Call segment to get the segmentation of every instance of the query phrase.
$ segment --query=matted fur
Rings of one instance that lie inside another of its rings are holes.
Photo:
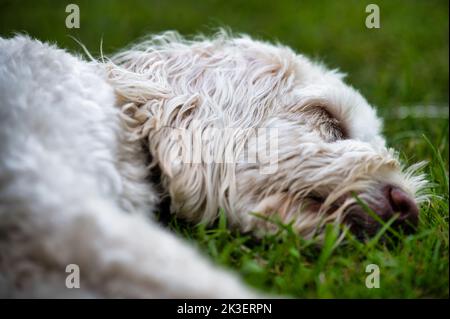
[[[360,94],[342,81],[343,75],[315,63],[285,47],[252,40],[246,36],[230,36],[222,32],[215,36],[185,40],[175,32],[154,36],[105,60],[88,62],[54,47],[23,36],[0,40],[0,295],[10,297],[253,297],[254,293],[239,282],[235,276],[213,266],[188,245],[159,226],[151,217],[162,197],[170,196],[172,213],[195,222],[214,222],[220,208],[224,209],[232,226],[257,234],[271,231],[271,224],[249,213],[258,212],[269,216],[278,212],[285,222],[292,221],[300,236],[310,237],[320,233],[325,223],[341,223],[348,209],[356,203],[349,194],[356,193],[369,204],[381,196],[379,186],[385,183],[397,185],[421,202],[425,179],[415,172],[418,166],[403,169],[394,151],[387,148],[380,132],[381,124],[374,111]],[[173,159],[187,146],[171,134],[171,130],[204,131],[210,128],[220,129],[223,134],[211,136],[209,140],[194,140],[195,146],[214,154],[223,154],[231,144],[232,162],[215,163],[182,163]],[[278,135],[275,156],[263,157],[256,163],[246,161],[245,153],[256,153],[260,147],[254,133],[257,128],[275,129]],[[81,269],[81,289],[65,288],[65,266],[76,263]],[[152,166],[161,172],[161,193],[157,192],[149,177]],[[261,173],[261,169],[274,163],[277,169],[268,174]],[[229,128],[241,129],[234,134]]]

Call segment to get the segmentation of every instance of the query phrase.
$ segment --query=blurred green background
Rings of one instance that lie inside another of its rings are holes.
[[[68,35],[75,36],[94,52],[98,52],[101,37],[103,39],[105,52],[112,52],[146,34],[172,29],[186,35],[192,35],[199,32],[209,33],[222,26],[229,27],[232,31],[248,33],[257,38],[284,43],[303,53],[321,60],[333,68],[338,67],[349,74],[348,81],[357,87],[374,104],[387,107],[402,104],[448,104],[448,0],[415,0],[364,1],[358,0],[332,1],[276,1],[246,0],[208,1],[90,0],[53,1],[45,0],[0,0],[0,34],[4,36],[11,35],[13,31],[24,32],[43,40],[56,41],[60,46],[79,51],[79,47]],[[66,29],[65,24],[65,6],[70,3],[78,4],[81,12],[81,29]],[[369,29],[365,27],[366,7],[371,2],[380,6],[381,29]]]

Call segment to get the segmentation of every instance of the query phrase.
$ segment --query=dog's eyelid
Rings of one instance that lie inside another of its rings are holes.
[[[313,126],[315,126],[329,142],[334,142],[340,140],[349,139],[348,132],[343,122],[336,117],[330,110],[330,108],[327,104],[323,103],[312,103],[304,106],[302,111],[305,115],[309,117],[308,121],[309,120]]]

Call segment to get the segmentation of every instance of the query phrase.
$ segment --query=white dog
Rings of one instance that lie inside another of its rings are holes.
[[[168,32],[129,48],[107,60],[87,61],[55,47],[23,36],[0,40],[0,295],[8,297],[251,297],[257,295],[231,274],[212,265],[191,247],[158,225],[152,218],[162,198],[170,198],[170,212],[193,222],[214,222],[221,207],[225,211],[231,226],[257,234],[272,231],[272,224],[250,212],[270,216],[277,213],[284,222],[292,222],[301,237],[319,236],[326,223],[343,224],[360,236],[374,234],[380,225],[356,202],[355,194],[385,221],[395,215],[397,224],[405,229],[418,222],[418,203],[423,199],[424,177],[415,173],[417,165],[403,170],[394,152],[386,147],[375,111],[360,94],[342,81],[343,75],[315,63],[285,47],[256,41],[246,36],[232,37],[222,33],[212,38],[183,39],[175,33]],[[80,268],[80,289],[66,288],[66,267],[71,263]],[[212,161],[205,161],[205,154],[215,156]]]

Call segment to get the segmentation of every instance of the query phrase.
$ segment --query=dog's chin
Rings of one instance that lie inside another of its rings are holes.
[[[368,214],[363,208],[359,207],[355,207],[348,211],[345,218],[345,223],[348,225],[351,232],[354,236],[360,240],[366,240],[375,236],[382,227],[381,223],[377,221]]]

